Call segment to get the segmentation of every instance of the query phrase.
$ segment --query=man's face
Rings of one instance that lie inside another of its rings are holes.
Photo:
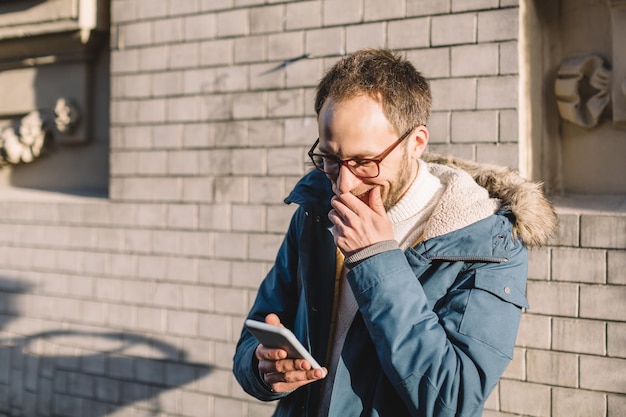
[[[360,96],[340,102],[328,99],[322,108],[318,120],[319,134],[320,138],[318,152],[345,160],[353,158],[374,158],[383,152],[398,139],[399,135],[385,116],[380,103],[368,96]],[[380,172],[377,177],[364,179],[355,175],[345,166],[341,167],[336,177],[331,177],[334,194],[339,195],[350,192],[369,205],[369,192],[376,187],[380,187],[382,199],[385,209],[388,210],[396,204],[408,189],[416,175],[417,167],[414,142],[413,133],[407,139],[393,150],[380,164]]]

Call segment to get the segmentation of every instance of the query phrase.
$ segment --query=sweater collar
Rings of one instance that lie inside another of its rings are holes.
[[[438,178],[431,174],[428,169],[427,165],[423,160],[418,160],[419,166],[417,176],[405,194],[387,213],[394,224],[402,223],[410,218],[417,216],[430,204],[432,199],[437,195],[442,186]]]

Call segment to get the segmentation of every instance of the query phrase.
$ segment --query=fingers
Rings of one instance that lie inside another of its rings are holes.
[[[349,256],[359,250],[378,242],[393,239],[393,226],[383,205],[380,187],[374,187],[362,198],[367,198],[367,204],[360,198],[350,193],[346,193],[335,197],[331,201],[332,209],[327,216],[333,225],[333,234],[335,243],[345,256]]]
[[[352,214],[358,216],[365,212],[368,208],[367,204],[361,200],[356,196],[350,193],[346,193],[339,196],[334,196],[331,200],[331,204],[335,210],[337,210],[343,217],[348,216]]]
[[[284,349],[266,347],[260,343],[255,350],[255,354],[256,358],[260,361],[267,360],[275,361],[285,359],[287,358],[287,353]]]
[[[285,327],[281,324],[280,319],[276,314],[272,313],[269,313],[265,318],[265,323],[277,326],[283,327]]]
[[[293,371],[282,373],[272,373],[264,374],[264,381],[271,387],[273,391],[278,393],[283,392],[289,392],[309,383],[322,379],[327,375],[327,371],[325,369],[313,369],[306,371]]]
[[[263,360],[259,361],[259,371],[265,374],[278,373],[286,373],[296,371],[308,371],[312,369],[311,365],[306,360],[302,359],[283,359],[281,360]]]
[[[282,373],[278,372],[274,373],[268,373],[264,374],[264,379],[267,384],[286,383],[296,383],[304,381],[311,382],[321,379],[328,373],[321,369],[312,369],[307,371],[291,371]]]
[[[359,212],[359,208],[352,208],[356,205],[357,206],[361,203],[360,213],[364,213],[364,208],[368,207],[356,197],[350,194],[346,196],[349,200],[351,196],[356,201],[352,201],[353,205],[348,205],[345,200],[339,197],[333,197],[331,204],[332,208],[328,215],[329,220],[337,227],[342,229],[346,226],[351,227],[357,224],[360,218]]]
[[[370,201],[369,207],[378,214],[381,215],[387,214],[382,200],[381,189],[380,187],[375,187],[369,194],[369,203]]]
[[[379,216],[384,217],[386,216],[386,211],[382,199],[382,194],[381,187],[374,187],[367,192],[366,201],[350,193],[345,193],[339,196],[334,196],[331,200],[331,205],[338,215],[347,221],[367,215],[373,212]]]
[[[281,349],[276,349],[264,348],[261,344],[257,349],[256,354],[259,359],[258,368],[266,384],[270,386],[274,392],[290,392],[301,386],[324,378],[328,373],[326,368],[318,369],[313,369],[308,361],[301,359],[260,359],[264,357],[286,356],[286,352]]]

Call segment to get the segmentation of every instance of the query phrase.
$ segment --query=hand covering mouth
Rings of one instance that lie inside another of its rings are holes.
[[[358,194],[354,192],[350,192],[354,195],[367,205],[369,206],[370,194],[370,192],[374,189],[372,188],[371,188],[367,190],[366,191],[359,194]]]

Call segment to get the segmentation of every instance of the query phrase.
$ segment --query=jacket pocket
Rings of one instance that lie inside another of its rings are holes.
[[[503,274],[498,274],[477,270],[475,276],[474,288],[470,292],[464,314],[459,329],[461,333],[483,342],[496,349],[511,359],[521,316],[521,307],[529,307],[524,293],[518,289],[514,278]]]

